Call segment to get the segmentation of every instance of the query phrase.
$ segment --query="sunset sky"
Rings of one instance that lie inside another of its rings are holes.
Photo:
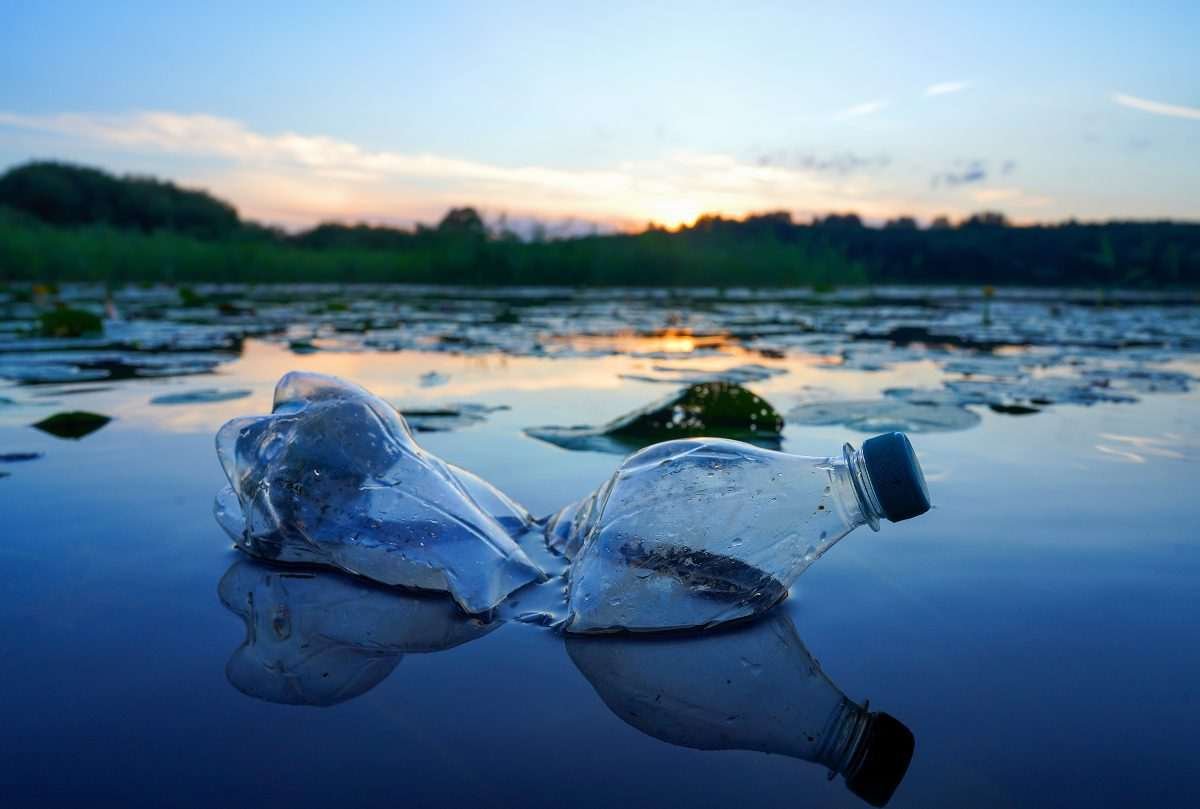
[[[171,178],[229,199],[248,217],[295,227],[331,219],[405,223],[436,220],[450,205],[475,204],[493,217],[584,220],[611,227],[684,223],[709,210],[730,215],[785,208],[802,219],[816,213],[854,210],[873,221],[900,214],[957,217],[988,208],[1019,220],[1200,217],[1200,3],[1088,3],[1057,11],[1018,3],[877,4],[852,12],[835,3],[602,3],[428,3],[286,4],[250,3],[6,3],[0,33],[0,168],[48,157]]]

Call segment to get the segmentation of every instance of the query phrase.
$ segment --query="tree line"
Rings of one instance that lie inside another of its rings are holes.
[[[48,161],[15,166],[0,177],[0,280],[191,281],[343,281],[491,284],[776,286],[804,285],[831,286],[867,283],[1134,286],[1200,286],[1200,224],[1168,222],[1063,223],[1015,227],[999,213],[983,212],[955,224],[942,217],[923,229],[910,217],[898,217],[879,227],[867,227],[856,214],[832,214],[802,224],[783,211],[732,219],[712,214],[672,231],[652,224],[639,233],[578,236],[551,240],[523,240],[503,228],[489,227],[474,208],[454,208],[436,225],[409,228],[325,223],[294,234],[242,219],[233,206],[210,195],[150,177],[117,177],[98,169]]]

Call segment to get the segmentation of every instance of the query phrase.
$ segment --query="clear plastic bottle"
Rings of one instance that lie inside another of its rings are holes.
[[[321,374],[291,372],[279,380],[271,415],[235,419],[223,426],[216,437],[217,453],[230,484],[218,494],[214,509],[218,521],[238,546],[260,559],[328,565],[387,584],[449,592],[464,611],[475,614],[490,611],[516,589],[547,577],[515,542],[531,523],[526,511],[477,476],[448,464],[419,446],[397,409],[358,386]]]
[[[545,525],[549,547],[572,560],[569,578],[566,629],[571,632],[650,631],[709,626],[758,614],[776,604],[805,569],[854,528],[866,524],[877,531],[881,517],[894,522],[923,514],[930,506],[925,482],[909,440],[900,432],[868,438],[860,452],[847,443],[841,457],[814,458],[773,451],[728,439],[687,439],[656,444],[630,456],[598,491],[552,516]]]
[[[574,637],[567,640],[568,654],[610,710],[627,723],[649,735],[675,745],[704,750],[751,750],[785,755],[824,766],[844,776],[849,790],[875,807],[886,804],[905,775],[915,747],[914,735],[900,722],[884,712],[874,713],[845,696],[827,676],[801,641],[786,611],[779,609],[763,620],[732,631],[681,634],[667,637]]]

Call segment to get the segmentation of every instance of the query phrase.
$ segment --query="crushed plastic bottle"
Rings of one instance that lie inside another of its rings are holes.
[[[751,750],[785,755],[823,766],[843,775],[850,791],[874,806],[884,806],[902,781],[912,757],[916,741],[907,727],[884,712],[870,712],[844,695],[825,674],[803,644],[786,610],[778,610],[762,620],[733,631],[649,638],[626,636],[597,638],[576,636],[566,640],[569,656],[611,711],[631,726],[668,743],[703,750]]]
[[[930,506],[925,480],[906,435],[891,432],[866,440],[861,452],[846,444],[841,457],[813,458],[772,451],[732,440],[705,438],[677,440],[654,445],[630,456],[595,493],[553,515],[544,526],[549,547],[571,560],[565,628],[569,632],[650,631],[710,626],[762,613],[785,596],[791,583],[811,564],[854,528],[866,524],[878,531],[880,517],[898,521],[923,514]]]
[[[217,433],[217,451],[230,485],[216,496],[215,517],[238,546],[257,557],[279,561],[325,564],[390,585],[447,591],[468,614],[490,611],[513,591],[546,577],[514,540],[531,526],[529,513],[481,479],[421,449],[396,409],[358,386],[320,374],[292,372],[284,376],[276,387],[272,415],[231,420]]]

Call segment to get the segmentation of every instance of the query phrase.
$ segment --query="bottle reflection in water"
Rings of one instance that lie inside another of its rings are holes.
[[[717,632],[648,638],[636,636],[572,637],[567,640],[568,654],[605,703],[622,720],[649,735],[673,744],[703,750],[750,750],[781,754],[817,764],[843,775],[850,791],[874,806],[885,806],[906,773],[914,748],[914,738],[906,726],[884,712],[873,713],[846,697],[827,677],[801,641],[786,611],[778,610],[758,622]]]
[[[498,624],[484,623],[461,612],[449,598],[382,587],[332,571],[273,566],[251,561],[239,561],[227,570],[218,587],[221,603],[244,620],[247,635],[226,666],[227,679],[239,690],[253,697],[275,703],[328,706],[360,696],[386,678],[407,653],[443,651],[491,632]]]
[[[545,533],[550,548],[571,559],[566,628],[570,632],[645,631],[709,626],[762,613],[784,596],[790,584],[811,564],[854,528],[866,524],[877,530],[882,517],[894,522],[920,515],[929,509],[928,491],[909,440],[899,432],[867,439],[861,452],[846,444],[841,457],[813,458],[772,451],[736,441],[708,438],[679,440],[653,445],[629,457],[606,483],[590,496],[559,511],[546,522]]]

